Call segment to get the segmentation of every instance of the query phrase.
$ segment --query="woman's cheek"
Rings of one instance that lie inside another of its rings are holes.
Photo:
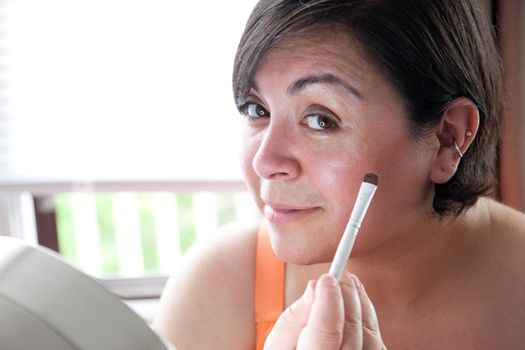
[[[259,209],[262,209],[262,203],[259,197],[260,183],[259,177],[255,171],[253,167],[253,160],[256,153],[258,149],[258,143],[252,138],[248,137],[244,137],[242,141],[242,149],[241,149],[239,162],[244,178],[249,190],[254,198]]]
[[[350,191],[354,185],[360,183],[365,174],[370,171],[364,170],[360,170],[364,168],[356,157],[351,155],[344,155],[344,153],[340,153],[341,156],[336,158],[330,159],[327,157],[323,157],[324,159],[313,160],[312,164],[318,164],[317,169],[319,170],[318,177],[322,188],[329,190],[330,192],[341,193]]]
[[[347,219],[349,215],[363,179],[364,175],[370,171],[359,165],[351,159],[347,158],[343,161],[334,161],[323,166],[319,167],[320,171],[318,175],[319,185],[323,192],[324,197],[328,198],[334,210],[334,215],[342,215]]]
[[[241,167],[245,177],[252,177],[256,175],[253,167],[253,160],[260,146],[261,142],[260,137],[254,134],[250,128],[246,127],[243,130],[243,134],[241,140],[241,144],[240,159]]]

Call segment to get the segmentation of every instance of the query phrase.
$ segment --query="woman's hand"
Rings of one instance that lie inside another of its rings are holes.
[[[265,350],[338,350],[342,349],[355,350],[377,350],[386,349],[381,337],[375,310],[362,285],[356,277],[345,271],[339,285],[334,277],[327,274],[323,275],[317,282],[310,281],[303,296],[295,302],[281,314],[265,343]]]

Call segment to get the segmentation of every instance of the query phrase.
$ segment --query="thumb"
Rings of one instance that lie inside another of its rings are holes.
[[[309,282],[303,295],[291,305],[280,315],[273,328],[266,340],[264,345],[264,349],[269,350],[286,350],[295,349],[297,345],[297,341],[301,332],[307,323],[309,314],[314,297],[314,287],[315,281],[309,281]]]
[[[330,275],[326,274],[321,277],[317,283],[315,293],[315,297],[308,322],[300,336],[298,343],[297,349],[321,349],[326,350],[339,349],[342,343],[344,326],[344,304],[341,289],[336,279]]]

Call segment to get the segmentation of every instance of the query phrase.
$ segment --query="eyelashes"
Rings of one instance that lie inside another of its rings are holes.
[[[335,129],[338,127],[337,121],[330,117],[325,115],[319,114],[312,114],[305,117],[308,127],[309,127],[314,130],[318,130],[323,131]]]
[[[335,131],[340,128],[340,119],[327,112],[321,112],[317,110],[321,109],[324,110],[324,108],[315,106],[311,106],[307,110],[300,123],[310,130],[316,132],[326,132]],[[238,107],[240,113],[250,122],[257,122],[263,119],[272,117],[267,109],[263,107],[261,103],[254,101],[246,101],[245,103]]]
[[[270,115],[268,111],[260,104],[256,102],[252,101],[248,101],[239,107],[239,109],[240,113],[246,117],[248,118],[255,119],[263,117],[269,117]]]

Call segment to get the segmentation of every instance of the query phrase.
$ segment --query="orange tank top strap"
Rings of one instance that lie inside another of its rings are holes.
[[[256,253],[254,298],[256,330],[256,350],[262,350],[266,339],[277,319],[284,309],[284,289],[285,263],[275,255],[271,246],[268,230],[266,225],[262,225],[258,232]]]

